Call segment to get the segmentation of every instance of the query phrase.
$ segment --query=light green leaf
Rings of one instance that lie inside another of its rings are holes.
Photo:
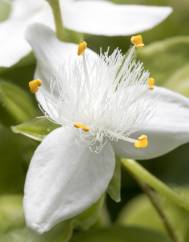
[[[36,110],[28,94],[23,90],[17,86],[13,84],[4,81],[0,81],[0,107],[2,110],[2,112],[8,114],[14,121],[12,122],[22,122],[29,119],[37,114]],[[1,120],[4,121],[4,115],[1,115]]]
[[[24,220],[22,208],[22,196],[20,195],[3,195],[5,196],[0,196],[0,234],[7,231],[12,229],[15,228],[23,227],[24,225]]]
[[[155,230],[165,234],[166,235],[167,233],[159,216],[149,200],[145,195],[140,195],[129,202],[121,212],[118,218],[117,222],[118,224],[128,226],[128,225],[137,226],[141,227]],[[189,213],[183,209],[179,207],[167,200],[160,197],[160,203],[165,213],[171,224],[181,241],[186,241],[186,236],[189,230]],[[182,189],[177,190],[183,196],[188,197],[189,193],[189,189]]]
[[[121,163],[119,159],[117,157],[116,161],[116,165],[113,177],[110,183],[107,191],[111,198],[116,202],[120,202],[121,200]]]
[[[168,81],[164,83],[164,86],[168,88],[178,92],[188,97],[189,97],[189,64],[187,64],[185,65],[171,76]]]
[[[6,20],[8,18],[11,11],[11,4],[10,0],[0,0],[0,22]]]
[[[162,235],[159,233],[152,230],[134,227],[123,227],[115,226],[108,228],[104,229],[92,230],[84,233],[78,236],[76,236],[70,241],[73,242],[141,242],[139,241],[146,242],[170,242],[170,241],[166,236]]]
[[[180,37],[175,37],[171,38],[161,41],[153,43],[147,46],[139,51],[139,56],[144,63],[146,68],[151,72],[151,76],[152,76],[156,79],[157,83],[157,84],[162,85],[171,78],[174,74],[175,73],[182,68],[188,63],[189,63],[189,51],[187,51],[189,48],[189,36],[182,36]]]
[[[24,123],[12,127],[12,131],[15,133],[24,135],[38,141],[42,141],[43,138],[49,133],[55,129],[59,127],[59,125],[55,124],[45,117],[38,117]]]
[[[35,232],[23,227],[23,228],[11,230],[6,233],[0,235],[0,242],[68,242],[70,239],[72,235],[72,225],[69,223],[65,223],[58,226],[54,229],[53,229],[49,232],[42,235],[35,233]]]

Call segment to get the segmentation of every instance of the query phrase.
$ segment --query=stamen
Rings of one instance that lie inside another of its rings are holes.
[[[33,80],[29,82],[29,86],[30,90],[32,93],[36,93],[41,85],[42,85],[42,81],[39,79],[35,79],[37,80]]]
[[[74,122],[74,127],[80,129],[81,129],[85,132],[89,132],[90,129],[87,125],[77,122],[75,124]]]
[[[153,90],[155,85],[155,79],[153,78],[149,78],[148,81],[148,86],[150,90]]]
[[[137,148],[147,148],[148,146],[148,137],[145,135],[140,135],[142,136],[138,137],[139,138],[135,141],[134,146]]]
[[[132,36],[131,38],[131,42],[136,48],[140,48],[144,47],[144,43],[143,40],[142,35],[135,35],[137,36]]]
[[[86,78],[87,82],[86,83],[87,86],[89,82],[89,73],[88,71],[86,58],[85,51],[87,47],[87,42],[83,41],[78,45],[78,53],[79,57],[81,54],[83,57],[83,61],[84,71]]]
[[[87,42],[83,41],[79,43],[81,44],[78,45],[78,52],[77,53],[79,56],[84,54],[85,51],[87,47]]]

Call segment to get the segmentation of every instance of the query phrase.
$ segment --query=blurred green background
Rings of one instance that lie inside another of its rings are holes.
[[[28,81],[32,79],[33,74],[35,67],[35,60],[31,53],[30,55],[16,65],[9,69],[4,68],[0,69],[0,163],[0,211],[0,242],[9,242],[64,241],[59,236],[60,232],[57,232],[58,236],[50,235],[41,237],[36,235],[24,228],[24,224],[21,203],[21,195],[23,192],[24,181],[30,159],[38,142],[12,132],[10,127],[31,119],[37,115],[40,115],[39,109],[33,96],[28,91]],[[122,4],[127,4],[168,5],[173,7],[173,14],[164,22],[156,27],[152,30],[146,31],[143,35],[146,47],[138,53],[138,57],[144,62],[145,67],[151,71],[151,75],[155,77],[158,84],[177,91],[189,97],[189,0],[134,0],[114,0],[114,2]],[[107,205],[108,215],[102,214],[104,220],[110,217],[112,222],[116,223],[117,227],[111,229],[112,232],[106,229],[102,230],[92,231],[74,236],[73,241],[92,242],[152,242],[169,241],[166,236],[166,233],[153,209],[144,195],[137,197],[141,192],[137,185],[130,176],[124,169],[122,172],[122,186],[121,190],[122,200],[118,205],[107,196]],[[166,183],[178,187],[182,187],[182,192],[187,194],[189,182],[189,145],[187,144],[162,157],[155,159],[141,162],[141,164]],[[166,201],[162,200],[162,203],[174,225],[175,230],[184,241],[189,241],[189,214]],[[130,37],[113,37],[109,38],[101,36],[90,36],[88,35],[84,37],[87,40],[89,47],[97,51],[102,47],[106,49],[109,45],[113,51],[113,48],[118,47],[125,51],[130,47]],[[0,0],[0,22],[6,18],[6,11],[5,1]],[[58,228],[57,231],[63,231]],[[103,224],[107,224],[106,220]]]

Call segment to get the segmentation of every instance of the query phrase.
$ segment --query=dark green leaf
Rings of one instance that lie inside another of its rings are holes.
[[[36,142],[35,142],[24,137],[13,134],[9,128],[6,128],[2,126],[0,126],[0,180],[0,194],[3,193],[22,192],[24,183],[27,166],[31,157],[36,146]]]
[[[29,119],[37,114],[36,110],[28,94],[23,90],[17,86],[13,84],[4,81],[0,81],[0,109],[1,107],[3,113],[9,115],[12,119],[14,123],[17,122],[22,122]],[[1,120],[4,121],[4,115],[1,115]]]
[[[116,226],[118,227],[112,227],[104,229],[101,229],[89,231],[78,236],[76,236],[70,241],[73,242],[138,242],[142,241],[143,242],[170,242],[170,240],[166,237],[155,231],[136,227],[121,227]]]

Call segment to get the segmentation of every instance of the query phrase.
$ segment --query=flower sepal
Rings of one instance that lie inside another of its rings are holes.
[[[72,220],[75,228],[78,228],[82,230],[87,230],[91,227],[97,224],[98,224],[98,226],[104,225],[104,221],[105,220],[101,221],[101,215],[104,208],[104,205],[105,195],[102,195],[102,197],[90,207],[83,212],[79,215],[73,218]]]
[[[42,117],[37,117],[35,118],[20,124],[15,126],[12,126],[12,130],[14,133],[21,134],[34,140],[41,141],[43,140],[43,138],[55,129],[61,126],[51,121],[47,118],[44,116]]]
[[[115,171],[114,169],[114,174],[110,183],[108,187],[107,192],[112,199],[113,200],[116,202],[120,202],[121,200],[121,165],[120,160],[118,157],[116,160]]]

